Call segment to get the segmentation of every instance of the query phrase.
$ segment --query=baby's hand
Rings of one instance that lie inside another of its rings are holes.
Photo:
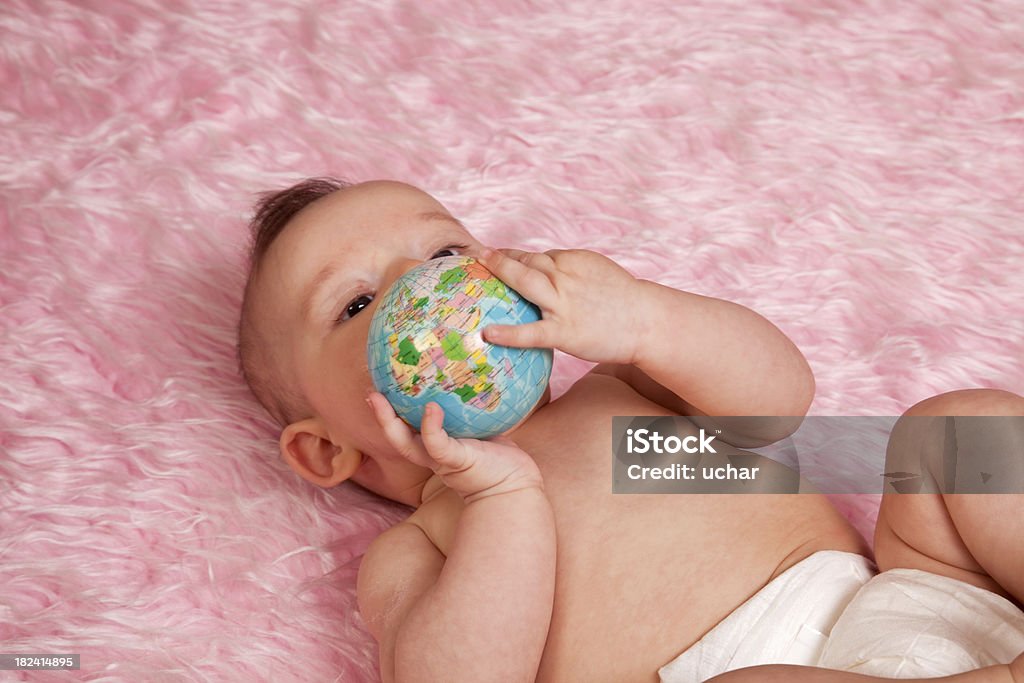
[[[432,469],[448,487],[454,490],[468,503],[478,499],[531,487],[543,488],[543,480],[535,462],[510,439],[501,435],[485,440],[452,438],[443,429],[443,409],[437,404],[432,402],[426,405],[419,436],[397,415],[385,397],[377,392],[373,392],[366,398],[388,441],[400,454],[414,464]]]
[[[552,250],[541,254],[509,249],[487,250],[481,255],[480,261],[498,277],[542,310],[542,320],[521,325],[490,325],[483,330],[484,338],[491,343],[516,347],[541,347],[556,348],[587,361],[632,364],[636,361],[643,316],[641,303],[645,300],[642,282],[609,258],[589,250]]]

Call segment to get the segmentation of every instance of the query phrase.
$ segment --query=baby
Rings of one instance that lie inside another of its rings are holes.
[[[369,546],[357,580],[360,612],[379,645],[383,681],[699,681],[748,664],[783,662],[853,669],[869,652],[826,661],[829,634],[854,595],[877,574],[867,545],[822,495],[613,495],[609,445],[613,415],[797,416],[758,422],[758,429],[729,435],[735,447],[767,444],[791,434],[813,399],[815,384],[808,364],[794,344],[770,322],[743,306],[637,279],[605,256],[582,250],[531,253],[486,248],[436,200],[412,186],[386,180],[350,185],[321,177],[264,198],[255,215],[252,267],[243,302],[239,347],[243,372],[258,399],[281,425],[281,456],[303,479],[327,488],[348,480],[416,510]],[[441,407],[429,404],[417,435],[372,388],[366,357],[367,333],[377,297],[404,272],[428,259],[455,254],[472,256],[541,309],[543,320],[523,326],[490,326],[483,336],[497,345],[551,347],[598,364],[556,401],[546,392],[537,408],[514,428],[490,440],[454,439],[445,434]],[[874,558],[884,575],[935,576],[940,594],[970,595],[974,611],[1015,610],[1024,597],[1024,507],[1020,496],[886,495],[879,516]],[[969,389],[919,402],[907,415],[1024,414],[1024,398],[1007,392]],[[867,679],[830,670],[777,665],[732,671],[720,680],[862,681]],[[1007,657],[951,679],[1024,683],[1023,645]],[[904,433],[905,439],[927,453],[930,436]]]

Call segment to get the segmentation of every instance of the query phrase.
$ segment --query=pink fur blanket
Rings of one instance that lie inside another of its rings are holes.
[[[818,378],[812,414],[893,415],[936,392],[971,386],[1024,390],[1024,117],[1024,15],[1018,2],[851,1],[765,2],[392,2],[131,0],[117,3],[10,0],[0,13],[0,652],[82,654],[81,681],[376,680],[376,648],[356,612],[354,582],[362,553],[372,538],[405,511],[348,486],[318,491],[295,477],[276,457],[275,431],[237,375],[234,349],[248,214],[256,193],[317,174],[405,180],[434,193],[488,243],[532,249],[587,247],[608,254],[641,277],[749,305],[783,328],[805,352]],[[878,499],[855,495],[835,500],[863,533],[870,535]],[[561,392],[586,366],[559,356],[554,389]],[[56,671],[30,680],[69,680]]]

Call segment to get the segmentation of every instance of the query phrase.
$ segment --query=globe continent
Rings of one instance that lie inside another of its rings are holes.
[[[521,349],[490,344],[482,339],[481,330],[489,324],[523,324],[540,320],[540,311],[471,257],[451,256],[428,261],[408,271],[385,293],[371,320],[368,342],[368,366],[373,383],[405,421],[419,430],[425,405],[433,400],[445,410],[445,429],[451,436],[483,438],[499,434],[518,424],[538,403],[549,381],[552,364],[551,349]]]

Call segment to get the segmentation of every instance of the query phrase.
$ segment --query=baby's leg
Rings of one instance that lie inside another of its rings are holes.
[[[1001,490],[1021,491],[1024,480],[1024,398],[1010,392],[991,390],[961,390],[940,395],[915,404],[896,422],[888,443],[887,472],[924,472],[924,479],[903,478],[900,490],[917,487],[934,493],[884,493],[875,534],[875,559],[881,571],[898,568],[916,569],[951,577],[997,593],[1021,605],[1024,601],[1024,493],[943,493],[948,490],[985,489],[980,483],[1002,484]],[[736,670],[715,677],[708,683],[865,683],[892,679],[820,668],[773,665]],[[1024,683],[1024,653],[1013,661],[928,681],[948,683]],[[1022,419],[966,420],[947,420],[945,416],[1022,416]],[[990,458],[995,452],[1001,459]]]
[[[708,680],[707,683],[861,683],[890,681],[894,679],[817,668],[786,665],[767,665],[734,670]],[[932,683],[1024,683],[1024,654],[1009,665],[1001,665],[985,667],[974,671],[938,678],[924,679],[905,679],[910,683],[914,681],[928,681]]]
[[[1019,493],[1024,477],[1024,419],[970,420],[946,420],[943,416],[1024,416],[1024,397],[998,390],[977,389],[948,392],[914,404],[897,422],[889,438],[887,468],[900,461],[921,463],[932,477],[924,490],[948,491],[955,480],[955,491],[990,480],[1018,493],[884,493],[875,534],[875,556],[880,570],[909,567],[947,576],[993,591],[1024,606],[1024,493]],[[1003,471],[997,480],[984,466],[972,468],[970,458],[990,457],[997,450]],[[955,458],[949,457],[955,445]]]

